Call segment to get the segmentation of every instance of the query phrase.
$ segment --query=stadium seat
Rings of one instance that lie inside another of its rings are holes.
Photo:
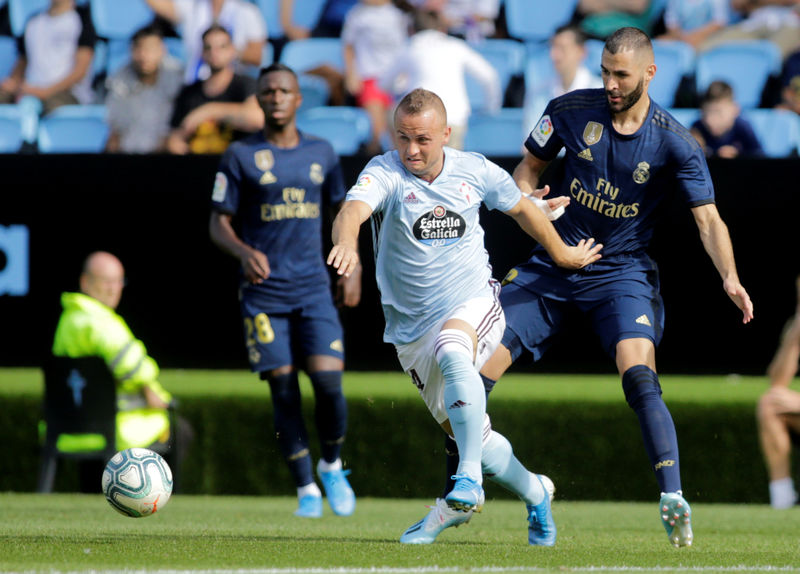
[[[45,9],[49,6],[49,0],[8,0],[9,16],[12,34],[18,37],[23,34],[25,25],[32,15]]]
[[[36,492],[47,493],[52,492],[59,458],[93,459],[106,461],[116,453],[116,420],[117,406],[116,384],[111,373],[103,360],[98,357],[70,358],[63,357],[51,357],[44,368],[44,393],[43,408],[46,431]],[[58,444],[61,434],[89,434],[95,436],[96,448],[82,451],[65,450]]]
[[[0,78],[5,78],[9,76],[17,60],[17,50],[16,41],[14,38],[6,36],[0,36]]]
[[[602,57],[602,53],[604,48],[604,41],[595,39],[588,39],[585,44],[587,55],[584,63],[591,72],[599,76]]]
[[[778,109],[752,109],[744,110],[742,115],[752,126],[764,150],[765,156],[775,158],[793,156],[798,154],[800,143],[800,119],[793,111]]]
[[[22,111],[18,105],[12,104],[0,104],[0,153],[16,153],[20,149],[24,142],[23,135],[23,126]]]
[[[103,151],[109,134],[109,127],[105,118],[105,105],[71,105],[58,107],[51,113],[40,120],[38,131],[38,148],[41,153],[99,153]]]
[[[736,100],[743,109],[755,108],[759,106],[764,88],[770,76],[779,74],[781,69],[781,56],[776,44],[766,40],[749,41],[724,44],[697,56],[696,67],[697,90],[701,95],[713,80],[724,80],[732,86]]]
[[[667,111],[680,123],[687,129],[691,128],[693,123],[700,118],[700,110],[695,108],[668,108]]]
[[[326,106],[328,102],[330,94],[330,89],[326,81],[319,77],[305,74],[298,75],[299,86],[303,97],[301,108],[304,111],[317,107]]]
[[[494,67],[498,74],[502,96],[505,92],[513,76],[522,76],[524,72],[526,53],[526,49],[523,44],[514,40],[504,39],[488,39],[480,43],[471,46],[477,51]],[[480,85],[475,79],[467,74],[466,81],[467,92],[473,110],[480,110],[486,107],[485,97]]]
[[[677,92],[683,78],[692,75],[694,71],[695,57],[694,49],[688,44],[678,41],[652,40],[653,48],[657,69],[656,74],[650,84],[649,95],[659,104],[666,107],[674,105]]]
[[[295,25],[311,30],[315,27],[321,15],[326,0],[295,0],[293,9],[292,20]],[[254,0],[254,2],[260,9],[269,27],[269,34],[271,38],[279,38],[285,35],[280,22],[280,0]]]
[[[522,139],[521,135],[523,119],[523,110],[519,108],[503,108],[496,114],[472,114],[469,119],[468,127],[464,143],[464,150],[477,152],[492,157],[503,157],[520,156],[522,152]]]
[[[297,115],[297,124],[299,129],[307,133],[328,140],[338,155],[355,155],[361,146],[371,138],[371,123],[368,115],[363,109],[355,107],[336,106],[318,107],[302,111]]]
[[[90,0],[90,9],[92,20],[98,36],[108,39],[129,39],[137,30],[153,21],[155,15],[144,0]]]
[[[289,41],[284,47],[280,56],[280,61],[291,68],[299,74],[323,65],[327,64],[340,71],[344,71],[343,48],[340,38],[309,38],[301,40]]]
[[[510,36],[524,41],[545,42],[549,40],[555,30],[560,26],[569,22],[577,4],[577,0],[505,0],[505,17],[507,30]]]

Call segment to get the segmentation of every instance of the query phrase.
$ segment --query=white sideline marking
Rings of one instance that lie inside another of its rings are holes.
[[[226,574],[432,574],[442,574],[454,572],[488,573],[547,572],[556,569],[566,572],[681,572],[692,573],[717,572],[800,572],[800,568],[788,566],[752,566],[740,565],[724,567],[716,566],[694,567],[661,566],[649,567],[615,566],[543,567],[531,567],[527,566],[513,567],[425,567],[414,568],[390,567],[352,568],[347,567],[333,568],[276,568],[254,569],[212,569],[196,570],[188,569],[182,570],[162,569],[156,570],[140,569],[118,570],[83,570],[63,571],[51,570],[48,574]]]

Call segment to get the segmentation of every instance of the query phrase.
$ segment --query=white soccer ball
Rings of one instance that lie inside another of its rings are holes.
[[[130,448],[117,453],[108,462],[102,475],[102,490],[110,505],[121,514],[131,517],[144,517],[153,514],[164,507],[169,500],[172,491],[173,481],[171,469],[159,454],[144,448]]]

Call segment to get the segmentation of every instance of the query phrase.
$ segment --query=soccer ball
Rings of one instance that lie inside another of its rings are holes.
[[[102,475],[102,490],[110,505],[121,514],[131,517],[144,517],[153,514],[164,507],[168,501],[172,492],[173,480],[171,469],[160,455],[146,448],[130,448],[117,453],[108,462]]]

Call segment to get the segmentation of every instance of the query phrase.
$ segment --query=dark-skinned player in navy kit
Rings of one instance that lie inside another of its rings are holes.
[[[216,245],[241,263],[240,306],[251,369],[270,385],[277,439],[296,485],[298,497],[297,516],[314,518],[322,515],[322,493],[314,480],[307,432],[302,415],[298,371],[300,367],[309,375],[315,394],[315,419],[322,454],[316,469],[334,514],[346,516],[355,512],[355,497],[340,458],[347,422],[347,408],[341,385],[344,362],[343,335],[323,255],[322,220],[326,206],[336,208],[346,196],[339,161],[329,142],[298,131],[295,119],[302,100],[295,72],[281,64],[274,64],[260,71],[256,95],[265,117],[264,131],[231,144],[220,161],[213,192],[209,234]],[[346,306],[355,306],[360,300],[360,272],[338,282],[340,301]]]

